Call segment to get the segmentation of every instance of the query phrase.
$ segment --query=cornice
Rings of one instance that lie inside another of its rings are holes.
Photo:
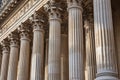
[[[7,23],[9,23],[10,20],[7,22],[6,24],[2,25],[3,28],[3,30],[2,30],[3,32],[1,33],[1,35],[0,35],[0,42],[7,37],[12,31],[16,30],[20,24],[28,20],[30,16],[32,16],[35,13],[35,11],[37,11],[40,10],[43,7],[44,4],[46,4],[48,2],[48,0],[40,0],[40,1],[38,1],[34,5],[33,4],[31,8],[26,11],[26,12],[24,12],[24,14],[21,15],[15,22],[13,22],[14,23],[9,25]],[[17,13],[15,14],[16,17]],[[8,27],[6,25],[8,25]],[[6,27],[5,26],[6,26]]]
[[[11,11],[11,12],[9,13],[9,15],[7,15],[4,19],[0,20],[0,29],[1,29],[6,26],[5,25],[8,24],[11,19],[13,19],[13,17],[15,17],[15,15],[21,10],[22,7],[27,4],[26,3],[28,3],[29,0],[24,0],[24,1],[22,0],[21,2],[19,2],[19,5],[16,6],[16,8],[14,8],[14,10]],[[23,1],[23,2],[22,2]],[[10,26],[10,25],[9,25]]]
[[[10,1],[6,3],[8,4],[5,4],[2,8],[1,6],[0,15],[0,23],[2,21],[14,10],[18,4],[18,2],[19,4],[21,0],[10,0]]]

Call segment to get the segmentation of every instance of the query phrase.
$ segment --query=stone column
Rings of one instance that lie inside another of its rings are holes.
[[[2,60],[2,47],[0,45],[0,75],[1,77],[1,72]]]
[[[48,48],[49,50],[48,45],[48,41],[50,40],[46,39],[46,43],[45,54],[45,80],[48,80]]]
[[[2,60],[1,71],[1,75],[0,78],[1,76],[0,80],[7,80],[8,67],[9,61],[9,45],[8,41],[4,40],[2,43],[2,48],[3,46],[2,51],[2,55],[3,53]]]
[[[29,62],[30,58],[29,60],[30,56],[30,40],[29,36],[30,32],[29,34],[29,28],[31,28],[27,26],[23,24],[22,24],[19,29],[20,31],[20,38],[21,36],[20,43],[20,52],[18,65],[18,69],[17,80],[29,80]]]
[[[36,14],[34,14],[33,21],[33,49],[32,56],[31,71],[31,80],[44,80],[44,67],[43,69],[44,63],[43,65],[44,61],[43,63],[44,59],[44,37],[43,22],[41,22],[45,20],[41,20],[44,18],[39,18],[41,19],[37,18],[40,17]]]
[[[69,27],[68,32],[69,30],[69,80],[83,80],[85,79],[84,66],[85,68],[84,63],[84,44],[83,40],[84,42],[83,35],[83,26],[82,22],[83,24],[82,15],[82,5],[81,7],[82,0],[68,0],[68,12],[69,24],[68,22]]]
[[[97,76],[96,80],[118,80],[118,73],[117,66],[116,55],[115,51],[114,38],[113,26],[112,17],[111,4],[111,0],[94,0],[94,22],[95,32],[95,36],[96,52],[97,68]]]
[[[17,78],[17,73],[18,59],[19,46],[18,43],[18,35],[14,34],[16,33],[11,33],[13,34],[10,34],[9,39],[10,37],[10,55],[9,62],[8,73],[7,80],[16,80]]]
[[[91,21],[86,20],[85,22],[85,26],[86,40],[86,64],[87,74],[88,80],[94,80],[96,76],[96,59],[95,48],[95,44],[94,31],[93,23],[89,22]]]
[[[88,1],[84,1],[86,2],[84,3],[86,7],[85,6],[84,12],[84,16],[85,14],[84,19],[84,23],[85,33],[85,37],[86,41],[85,39],[86,43],[86,70],[87,74],[86,72],[86,78],[89,78],[86,80],[94,80],[96,77],[96,60],[95,45],[95,41],[94,30],[94,26],[93,11],[93,0],[86,0]]]
[[[69,66],[68,62],[69,64],[68,55],[68,38],[67,33],[66,35],[65,33],[61,35],[61,80],[69,80],[69,67],[68,64]]]
[[[60,44],[61,40],[61,25],[60,20],[61,22],[60,17],[59,9],[61,9],[57,7],[59,6],[56,6],[54,1],[51,0],[48,8],[46,9],[48,9],[49,17],[49,25],[50,23],[49,32],[49,42],[48,57],[48,80],[61,80],[61,76],[60,73],[61,75],[60,71],[61,73],[60,62],[60,57],[61,43]]]

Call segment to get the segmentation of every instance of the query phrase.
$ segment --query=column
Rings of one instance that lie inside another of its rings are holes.
[[[48,80],[48,41],[50,40],[46,39],[46,43],[45,50],[45,78],[43,79]]]
[[[29,28],[27,25],[22,24],[19,29],[20,33],[20,38],[21,36],[20,43],[20,52],[18,65],[18,69],[17,80],[29,80],[29,62],[30,58],[29,60],[30,56],[30,41],[29,34],[30,36],[29,30],[30,26]]]
[[[2,60],[2,47],[0,45],[0,75],[1,77],[1,72]]]
[[[1,72],[0,80],[7,80],[8,67],[9,61],[9,42],[6,40],[5,39],[2,43],[2,55],[3,53],[2,59]]]
[[[68,24],[69,28],[68,30],[69,32],[68,31],[69,37],[68,35],[69,39],[68,37],[69,41],[68,39],[69,43],[69,80],[83,80],[85,79],[84,66],[85,68],[84,63],[84,44],[83,40],[84,42],[83,35],[83,26],[82,21],[83,23],[82,16],[82,5],[81,7],[82,0],[68,0],[68,16],[69,20]]]
[[[95,40],[94,35],[94,30],[93,23],[87,20],[85,22],[85,26],[86,40],[86,64],[87,74],[88,80],[94,80],[96,76],[96,60],[95,47],[95,42],[94,38]]]
[[[42,17],[40,19],[37,17],[40,17],[36,14],[38,13],[34,14],[33,21],[33,49],[32,56],[31,71],[31,80],[44,80],[44,67],[43,69],[44,65],[43,63],[45,62],[43,62],[44,60],[44,37],[43,22],[41,21],[44,21]]]
[[[112,17],[111,4],[111,0],[94,0],[94,19],[95,35],[95,39],[96,49],[96,53],[97,69],[97,76],[96,80],[118,80],[118,73],[117,66],[116,55],[115,51],[114,38],[113,26]]]
[[[9,62],[8,73],[7,80],[16,80],[17,78],[17,72],[18,60],[18,56],[19,52],[18,54],[19,50],[18,39],[18,35],[15,33],[11,33],[9,37],[10,39],[10,55]]]
[[[61,80],[69,80],[69,67],[68,64],[69,66],[68,62],[69,64],[68,57],[68,38],[67,33],[66,35],[65,33],[61,35]]]
[[[61,25],[60,20],[61,22],[60,17],[60,15],[59,10],[60,12],[59,8],[60,9],[58,6],[57,7],[55,2],[51,0],[48,8],[46,9],[48,9],[49,17],[49,26],[50,24],[49,31],[49,42],[48,57],[48,80],[61,80],[61,76],[60,73],[61,75],[60,71],[61,73],[60,62],[60,56],[61,52],[60,54],[61,46],[61,42],[60,44],[61,40]]]

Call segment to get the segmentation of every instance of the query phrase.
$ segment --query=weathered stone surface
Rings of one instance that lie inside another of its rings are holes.
[[[29,67],[30,57],[30,40],[29,35],[30,37],[29,28],[26,26],[24,26],[23,23],[20,27],[20,38],[21,36],[20,43],[20,52],[18,66],[17,80],[29,80],[29,73],[30,75],[29,69],[30,65]]]
[[[112,16],[111,7],[111,0],[94,0],[94,18],[95,34],[95,39],[96,49],[96,53],[97,69],[97,76],[96,80],[118,80],[118,76],[117,63],[115,51],[114,37],[113,28]]]
[[[7,80],[8,67],[9,61],[9,52],[10,54],[9,49],[9,42],[7,40],[3,40],[2,43],[2,55],[3,53],[2,59],[1,72],[0,80]]]
[[[82,11],[81,0],[68,0],[68,14],[69,14],[68,16],[69,20],[68,24],[69,28],[68,26],[69,30],[68,28],[69,34],[69,40],[68,38],[69,42],[69,80],[82,80],[86,79],[83,77],[85,77],[84,72],[84,45],[83,30],[83,24],[82,15]]]
[[[61,47],[61,22],[60,15],[61,15],[59,11],[60,7],[56,6],[54,0],[53,1],[51,0],[49,6],[48,8],[47,6],[47,10],[49,15],[49,42],[48,57],[48,80],[61,80],[61,64],[60,66],[61,60],[60,62],[61,57],[60,59],[61,51],[60,53]]]
[[[10,37],[10,56],[9,60],[8,73],[7,80],[16,80],[17,78],[17,71],[18,61],[19,53],[19,49],[18,36],[16,33],[11,33],[9,39]]]
[[[42,21],[42,17],[41,19],[37,18],[39,19],[34,18],[33,21],[33,47],[32,56],[31,71],[31,78],[29,79],[34,80],[44,80],[44,67],[43,69],[44,65],[44,61],[43,63],[44,59],[44,32],[43,25],[41,21]],[[34,14],[35,16],[38,14]]]

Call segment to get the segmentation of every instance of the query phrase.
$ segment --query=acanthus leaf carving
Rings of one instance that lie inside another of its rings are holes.
[[[18,47],[19,43],[19,38],[17,33],[16,32],[12,32],[11,35],[10,33],[8,38],[10,39],[10,46],[14,47],[12,46],[17,47]]]
[[[28,24],[23,23],[19,26],[18,30],[20,33],[21,40],[22,39],[29,39],[30,37],[30,26],[26,25]]]
[[[54,19],[52,18],[56,19],[54,18],[60,18],[61,17],[61,13],[63,9],[61,7],[59,1],[58,3],[53,0],[49,1],[44,7],[44,8],[46,11],[47,12],[48,12],[50,20],[51,18]]]
[[[10,51],[9,46],[9,40],[8,39],[4,39],[1,43],[2,47],[2,53],[9,53],[9,49]]]

